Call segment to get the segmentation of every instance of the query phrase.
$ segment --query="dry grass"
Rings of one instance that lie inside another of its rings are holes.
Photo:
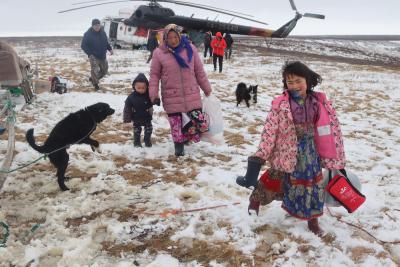
[[[237,133],[233,133],[228,131],[224,131],[224,137],[227,144],[231,146],[235,146],[239,147],[244,144],[251,144],[251,142],[245,140],[243,135]]]
[[[375,254],[375,250],[374,249],[360,246],[359,246],[349,249],[348,253],[350,251],[352,260],[356,263],[361,263],[366,256],[373,255]]]
[[[203,240],[192,239],[188,240],[172,241],[171,238],[173,230],[169,229],[162,234],[152,236],[148,239],[140,238],[134,241],[140,241],[130,243],[118,244],[108,241],[102,243],[102,250],[115,257],[121,257],[122,254],[131,253],[141,253],[145,250],[148,250],[150,254],[157,255],[162,251],[166,251],[182,263],[196,261],[205,266],[210,266],[210,262],[214,260],[219,263],[224,263],[228,266],[252,266],[252,260],[241,252],[236,250],[233,246],[223,242],[210,243]]]
[[[112,160],[116,167],[119,168],[123,167],[128,164],[133,162],[128,158],[129,157],[117,155],[113,155],[112,158]]]
[[[194,179],[199,173],[199,172],[195,166],[191,166],[188,168],[190,168],[188,172],[186,173],[182,172],[178,169],[171,171],[166,172],[162,177],[163,180],[167,182],[179,184],[183,184]]]
[[[140,167],[134,170],[125,170],[117,172],[130,184],[133,185],[139,185],[147,183],[156,179],[157,178],[153,173],[152,171],[146,168]]]
[[[260,133],[257,129],[259,128],[259,124],[255,124],[255,125],[248,126],[247,130],[249,131],[247,132],[251,134],[255,134],[259,135]]]
[[[225,162],[229,162],[233,159],[232,158],[231,156],[227,156],[222,154],[218,154],[215,156],[219,161]]]
[[[66,176],[73,178],[78,178],[82,180],[83,181],[87,181],[97,176],[99,174],[97,173],[90,173],[86,171],[83,171],[72,165],[69,165],[67,169]]]
[[[160,159],[145,159],[137,161],[135,163],[141,166],[151,167],[156,170],[161,170],[165,169],[165,166]]]

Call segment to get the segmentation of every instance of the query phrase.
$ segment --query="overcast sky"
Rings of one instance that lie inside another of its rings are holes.
[[[400,34],[400,0],[295,0],[295,4],[301,13],[307,12],[324,14],[327,18],[323,20],[305,18],[301,19],[291,34],[300,35],[355,34]],[[29,36],[52,35],[81,35],[90,25],[92,18],[101,18],[107,15],[117,15],[120,8],[132,7],[139,2],[118,3],[89,8],[58,15],[57,11],[72,8],[72,4],[80,0],[0,0],[0,36]],[[294,15],[288,0],[202,0],[186,0],[189,2],[198,3],[251,14],[257,19],[270,23],[266,28],[275,29],[291,19]],[[162,5],[172,8],[176,14],[189,16],[195,13],[195,17],[214,19],[217,13],[171,4]],[[262,25],[244,21],[239,19],[234,19],[233,23],[263,27]],[[229,22],[231,17],[220,14],[217,20]]]

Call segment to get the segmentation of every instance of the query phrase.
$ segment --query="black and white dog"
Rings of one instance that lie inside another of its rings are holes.
[[[249,102],[251,98],[250,92],[251,93],[253,94],[253,103],[257,103],[257,93],[258,85],[253,85],[255,86],[250,85],[248,88],[245,83],[242,82],[238,84],[236,90],[236,96],[237,106],[244,100],[248,108],[250,106]]]
[[[89,144],[94,152],[95,148],[99,147],[99,142],[89,137],[95,130],[97,125],[115,112],[108,104],[99,102],[78,111],[70,114],[55,125],[55,126],[42,146],[38,146],[35,142],[34,135],[34,129],[29,129],[26,134],[26,138],[31,147],[41,153],[50,153],[49,156],[50,161],[57,169],[57,176],[60,189],[64,191],[70,189],[64,184],[66,170],[68,166],[69,156],[67,149],[70,145],[77,144]]]

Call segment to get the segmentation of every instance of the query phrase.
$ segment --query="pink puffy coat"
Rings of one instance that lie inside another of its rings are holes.
[[[195,109],[201,109],[202,107],[200,92],[200,88],[207,94],[211,93],[211,87],[206,74],[204,70],[203,65],[196,48],[192,44],[193,56],[190,62],[187,61],[187,50],[183,49],[180,54],[186,61],[189,67],[190,68],[181,68],[175,58],[165,45],[163,45],[155,50],[152,58],[150,74],[149,89],[150,98],[152,102],[157,98],[159,98],[159,83],[161,79],[161,96],[164,109],[167,113],[188,112]]]
[[[293,119],[290,108],[288,92],[285,92],[273,100],[271,110],[268,115],[266,121],[262,134],[259,146],[255,156],[259,157],[269,162],[272,168],[289,173],[293,172],[296,166],[297,146],[297,138]],[[330,126],[330,130],[325,131],[327,135],[321,137],[326,139],[317,140],[319,138],[317,131],[314,137],[316,142],[331,142],[334,146],[316,147],[321,159],[322,167],[329,169],[343,169],[345,166],[345,156],[342,136],[339,122],[335,110],[332,105],[331,101],[327,100],[325,94],[320,92],[314,92],[320,102],[321,114],[327,114]],[[329,158],[322,155],[330,155]]]

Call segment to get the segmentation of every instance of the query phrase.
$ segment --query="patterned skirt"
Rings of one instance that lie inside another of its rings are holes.
[[[182,118],[182,114],[180,113],[168,114],[168,120],[170,124],[173,142],[178,143],[183,143],[188,141],[193,142],[200,142],[200,134],[208,131],[208,123],[204,115],[200,109],[196,109],[187,113],[188,117],[190,120],[187,124],[183,125]]]
[[[323,214],[324,198],[325,191],[322,182],[322,175],[320,159],[317,152],[314,140],[314,131],[312,125],[300,124],[296,126],[296,130],[298,142],[297,163],[293,172],[289,174],[287,173],[283,181],[283,191],[284,195],[282,203],[282,208],[286,210],[289,214],[299,219],[308,220],[321,216]]]

